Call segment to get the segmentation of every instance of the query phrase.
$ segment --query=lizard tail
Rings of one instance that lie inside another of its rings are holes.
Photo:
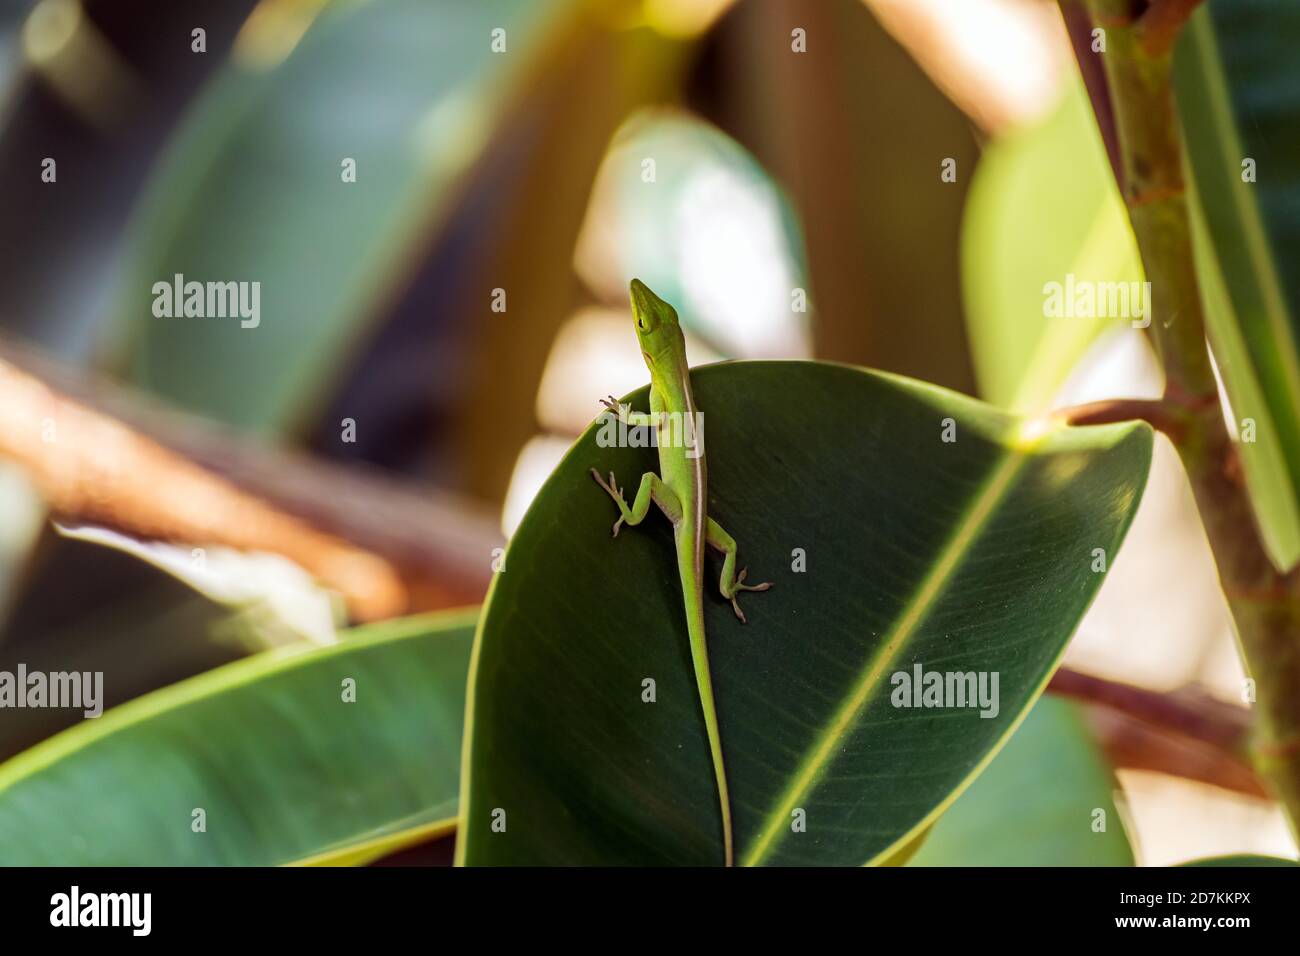
[[[683,588],[686,599],[686,613],[692,660],[714,769],[722,819],[724,846],[725,866],[732,867],[734,859],[733,831],[728,784],[724,765],[721,741],[706,644],[702,597],[699,586]],[[683,583],[688,582],[683,572]],[[694,575],[695,581],[699,581],[699,575]]]
[[[697,680],[699,684],[702,702],[705,707],[705,718],[719,797],[724,839],[724,866],[733,867],[734,859],[733,830],[728,785],[722,754],[720,734],[712,697],[711,683],[708,670],[708,663],[705,659],[702,663],[703,676],[701,676],[701,667],[697,665]]]

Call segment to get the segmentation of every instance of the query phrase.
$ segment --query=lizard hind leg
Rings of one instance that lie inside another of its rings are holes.
[[[632,505],[629,507],[616,483],[614,474],[610,472],[607,484],[596,469],[592,468],[590,472],[593,478],[611,497],[619,507],[620,516],[613,525],[612,536],[617,537],[621,527],[625,522],[630,526],[638,525],[643,521],[652,502],[656,503],[674,523],[679,519],[680,509],[672,492],[655,473],[646,471],[643,475]]]
[[[748,569],[741,569],[738,575],[735,570],[737,547],[735,540],[713,519],[709,518],[707,522],[706,537],[707,544],[722,553],[724,558],[719,587],[723,597],[729,600],[738,619],[743,623],[747,623],[746,618],[738,603],[738,594],[742,591],[765,591],[772,587],[772,582],[750,585],[744,583]]]

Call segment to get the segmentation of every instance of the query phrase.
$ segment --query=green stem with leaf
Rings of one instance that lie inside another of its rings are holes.
[[[1173,45],[1179,28],[1197,5],[1196,0],[1060,0],[1067,16],[1082,6],[1093,26],[1105,30],[1105,52],[1079,51],[1080,60],[1092,55],[1100,60],[1110,103],[1098,113],[1117,146],[1115,171],[1152,290],[1152,322],[1149,331],[1166,378],[1163,412],[1175,419],[1167,430],[1186,469],[1234,620],[1247,673],[1255,682],[1254,760],[1289,817],[1294,831],[1300,831],[1300,581],[1295,573],[1281,574],[1270,562],[1257,527],[1233,444],[1226,428],[1207,349],[1203,305],[1197,283],[1172,76]]]

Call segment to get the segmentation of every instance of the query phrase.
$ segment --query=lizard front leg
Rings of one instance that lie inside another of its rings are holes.
[[[681,520],[682,510],[676,494],[653,472],[644,472],[633,505],[629,507],[616,483],[614,474],[610,472],[608,484],[593,467],[590,471],[595,480],[613,499],[620,509],[620,515],[613,527],[613,536],[617,537],[621,526],[625,521],[630,527],[638,524],[645,518],[652,500],[674,525]]]
[[[660,416],[653,412],[637,412],[632,410],[630,405],[622,405],[612,395],[599,400],[600,404],[616,416],[618,420],[627,425],[635,427],[654,426],[658,424]]]
[[[736,615],[742,623],[746,623],[746,618],[738,603],[737,596],[740,591],[766,591],[772,586],[771,582],[748,586],[744,582],[748,569],[741,569],[737,577],[735,570],[737,545],[734,539],[712,518],[707,518],[706,541],[709,546],[721,552],[724,558],[720,581],[720,590],[724,598],[730,600]]]

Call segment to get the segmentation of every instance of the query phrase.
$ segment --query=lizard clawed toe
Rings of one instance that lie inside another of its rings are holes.
[[[735,586],[737,590],[750,591],[766,591],[772,587],[772,582],[766,582],[755,585],[745,585],[744,581],[747,574],[747,568],[741,570],[737,577]]]
[[[765,591],[772,587],[771,581],[755,585],[748,585],[744,583],[747,573],[747,569],[741,569],[737,575],[731,587],[731,593],[727,594],[724,590],[723,596],[729,599],[736,615],[743,625],[747,622],[747,618],[738,604],[738,594],[743,591]]]
[[[594,467],[588,470],[596,482],[609,494],[617,501],[622,499],[621,491],[617,486],[614,473],[610,471],[608,484]]]
[[[747,620],[743,612],[738,603],[737,597],[733,595],[730,600],[734,611],[736,615],[742,624],[746,624]]]
[[[594,479],[620,506],[621,512],[624,501],[621,490],[617,485],[614,473],[610,471],[608,483],[603,479],[598,471],[594,467],[588,470]],[[612,537],[617,537],[626,518],[621,514],[612,528]]]

